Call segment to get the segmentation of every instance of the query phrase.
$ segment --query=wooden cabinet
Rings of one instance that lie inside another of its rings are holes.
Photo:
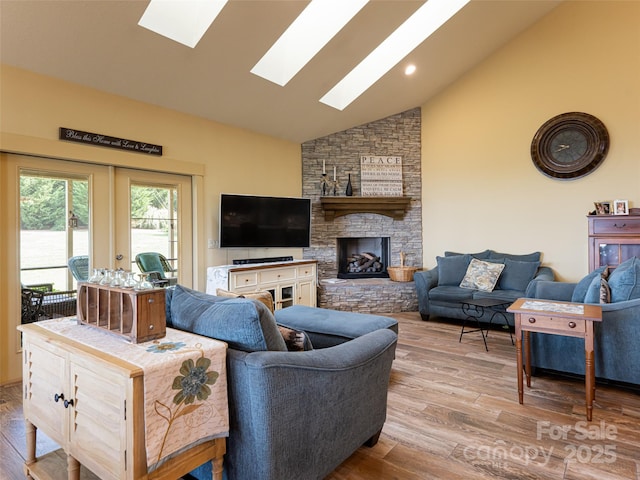
[[[133,412],[142,405],[142,370],[123,361],[115,362],[89,355],[63,339],[35,333],[37,325],[20,326],[23,333],[23,373],[24,395],[23,406],[25,418],[31,425],[35,425],[62,447],[68,456],[68,477],[73,478],[79,473],[80,463],[101,479],[139,478],[144,472],[140,465],[134,465],[135,437],[141,433],[135,430],[144,428],[136,422],[125,420],[134,418]],[[27,439],[27,471],[34,478],[39,478],[50,470],[61,472],[64,479],[64,468],[54,464],[60,456],[52,455],[35,462],[35,430],[31,430]]]
[[[317,286],[317,260],[295,260],[289,262],[265,263],[242,265],[231,265],[215,267],[209,267],[207,275],[207,293],[215,295],[218,288],[235,292],[240,294],[258,291],[269,291],[273,297],[276,310],[295,305],[302,305],[315,307],[317,302],[316,292]]]
[[[589,249],[589,272],[606,265],[613,269],[626,260],[634,256],[640,257],[640,215],[604,215],[600,216],[590,215],[588,219]]]
[[[27,452],[25,466],[26,478],[41,479],[76,479],[83,478],[107,480],[124,479],[178,478],[209,459],[220,458],[216,468],[220,479],[225,445],[224,438],[210,440],[173,458],[151,473],[147,474],[147,460],[145,450],[145,434],[143,369],[126,361],[64,336],[50,331],[35,323],[17,327],[23,334],[23,409],[26,422]],[[55,451],[36,459],[36,429],[41,430],[60,445],[66,456]]]

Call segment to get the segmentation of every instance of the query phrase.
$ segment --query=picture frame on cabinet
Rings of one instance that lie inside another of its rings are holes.
[[[606,213],[604,210],[604,203],[602,202],[593,202],[593,204],[596,208],[595,213],[597,215],[606,215]]]
[[[626,200],[614,200],[613,205],[613,209],[612,213],[615,215],[628,215],[628,201]]]
[[[610,208],[609,204],[606,202],[594,202],[595,210],[595,214],[598,215],[604,215],[609,214]],[[606,204],[606,209],[605,207]]]

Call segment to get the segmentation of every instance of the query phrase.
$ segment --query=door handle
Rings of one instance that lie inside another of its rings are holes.
[[[124,258],[122,254],[117,254],[115,258],[116,260],[120,261]]]

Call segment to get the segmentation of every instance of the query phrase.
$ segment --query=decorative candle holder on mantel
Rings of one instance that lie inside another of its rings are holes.
[[[322,176],[320,183],[320,192],[321,196],[326,196],[328,192],[329,188],[329,186],[327,176],[324,172]]]

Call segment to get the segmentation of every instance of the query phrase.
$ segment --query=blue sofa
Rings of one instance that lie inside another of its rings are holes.
[[[466,316],[462,310],[462,304],[466,299],[499,298],[512,302],[521,297],[532,297],[537,282],[555,280],[552,269],[540,265],[540,252],[522,255],[502,253],[491,250],[469,254],[446,252],[443,257],[436,257],[437,266],[431,270],[418,271],[413,275],[418,298],[419,311],[423,320],[428,320],[431,315],[439,317],[464,320]],[[500,274],[494,288],[490,291],[466,288],[460,286],[473,259],[491,263],[503,264],[504,268]],[[482,322],[489,322],[493,312],[486,308],[483,315],[478,318]],[[512,314],[508,313],[509,319],[513,319]]]
[[[288,351],[271,311],[257,300],[211,296],[179,285],[166,291],[167,326],[222,340],[228,343],[227,372],[230,428],[224,464],[224,476],[230,480],[323,479],[361,446],[375,444],[386,417],[387,392],[392,361],[395,354],[397,334],[389,328],[381,328],[335,346],[304,351]],[[211,464],[206,464],[191,472],[191,476],[200,480],[211,479]]]
[[[540,299],[568,301],[583,303],[599,303],[602,289],[609,289],[610,295],[604,294],[605,298],[610,298],[610,303],[602,303],[602,322],[594,322],[595,371],[597,380],[640,386],[640,258],[633,257],[618,266],[605,280],[601,276],[606,267],[593,271],[577,283],[555,282],[542,281],[536,284],[533,297]],[[545,370],[581,376],[585,375],[584,340],[577,338],[537,333],[531,335],[530,345],[532,368]]]

